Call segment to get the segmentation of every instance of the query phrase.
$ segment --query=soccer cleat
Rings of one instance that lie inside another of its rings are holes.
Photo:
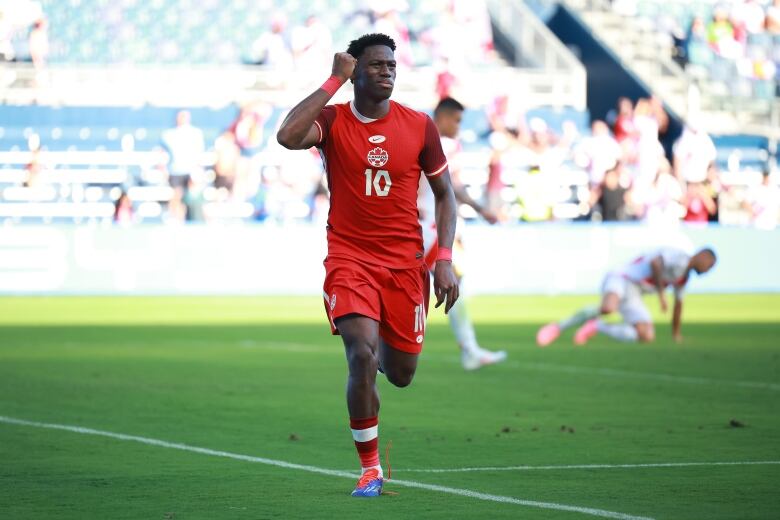
[[[546,347],[558,338],[561,332],[560,327],[557,323],[551,323],[546,325],[539,329],[537,333],[536,340],[539,347]]]
[[[462,359],[462,365],[465,370],[475,370],[487,365],[490,365],[502,362],[508,357],[505,351],[491,351],[484,349],[478,347],[474,352],[463,350]]]
[[[573,339],[575,344],[581,346],[586,344],[588,340],[592,338],[598,331],[598,323],[596,319],[591,319],[581,326],[576,332]]]
[[[356,497],[378,497],[382,492],[383,482],[383,478],[380,474],[379,469],[371,468],[364,472],[358,481],[354,490],[352,491],[351,496]]]

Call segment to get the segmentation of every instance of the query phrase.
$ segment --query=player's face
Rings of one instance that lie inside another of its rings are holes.
[[[391,97],[396,76],[396,63],[393,52],[389,47],[382,45],[377,45],[366,48],[358,60],[355,72],[355,82],[357,93],[367,96],[375,101],[382,101]]]
[[[452,111],[450,112],[445,112],[442,116],[441,121],[439,126],[441,135],[453,139],[457,137],[462,119],[462,112],[458,111]]]
[[[706,253],[701,254],[697,255],[693,267],[697,274],[703,274],[709,271],[713,267],[715,263],[715,259],[711,255]]]

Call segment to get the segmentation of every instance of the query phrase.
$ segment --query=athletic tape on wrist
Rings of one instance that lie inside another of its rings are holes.
[[[337,91],[344,83],[340,78],[335,75],[331,75],[323,84],[320,88],[324,90],[332,97]]]
[[[439,246],[437,253],[436,261],[452,261],[452,249]]]

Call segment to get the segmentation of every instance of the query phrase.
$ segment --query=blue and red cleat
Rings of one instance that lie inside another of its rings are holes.
[[[378,497],[382,492],[383,482],[384,480],[378,469],[372,468],[367,470],[359,479],[355,488],[351,494],[354,497]]]

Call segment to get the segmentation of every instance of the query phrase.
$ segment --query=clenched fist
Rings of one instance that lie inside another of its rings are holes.
[[[351,78],[355,68],[357,61],[353,56],[345,52],[339,52],[334,55],[332,74],[340,78],[345,82]]]

